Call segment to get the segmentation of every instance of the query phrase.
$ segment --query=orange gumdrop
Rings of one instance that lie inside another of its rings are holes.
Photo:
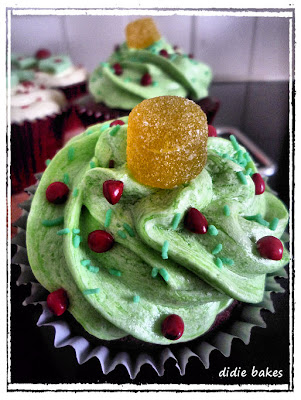
[[[129,113],[127,136],[127,162],[128,168],[136,180],[146,185],[161,188],[172,188],[178,185],[189,181],[197,176],[205,166],[207,158],[207,151],[208,129],[206,116],[199,106],[192,101],[181,97],[173,96],[161,96],[142,101]]]
[[[143,49],[151,45],[155,42],[159,40],[161,36],[152,18],[144,18],[133,21],[126,26],[126,40],[128,47],[133,48],[139,49]]]

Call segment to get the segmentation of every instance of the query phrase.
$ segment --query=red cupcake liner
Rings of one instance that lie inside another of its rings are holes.
[[[35,173],[44,171],[46,166],[45,161],[52,158],[58,150],[62,147],[63,127],[67,112],[64,111],[60,114],[54,115],[32,121],[25,121],[19,124],[14,122],[11,126],[11,188],[12,194],[20,192],[27,186],[34,184],[36,180],[34,176]]]
[[[65,96],[68,101],[72,101],[79,98],[87,93],[87,82],[85,81],[83,82],[82,82],[71,85],[64,87],[56,87],[55,89],[63,92]]]
[[[205,113],[207,117],[208,124],[212,124],[217,113],[220,107],[220,102],[218,99],[211,97],[207,97],[200,100],[196,101],[195,101],[201,108]]]
[[[115,119],[125,116],[129,114],[131,110],[114,109],[110,108],[103,103],[96,103],[93,97],[89,94],[79,99],[73,103],[72,107],[75,112],[83,125],[86,127],[94,124],[103,122],[108,120]],[[208,124],[212,124],[216,114],[219,109],[220,105],[220,101],[217,99],[211,97],[207,97],[200,100],[196,101],[196,105],[197,103],[207,115]]]

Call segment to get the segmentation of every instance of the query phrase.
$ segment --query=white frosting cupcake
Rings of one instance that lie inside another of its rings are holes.
[[[11,90],[11,123],[20,123],[26,120],[31,121],[48,116],[59,113],[63,107],[67,104],[64,94],[57,90],[49,89],[44,86],[31,81],[26,81],[15,86]]]

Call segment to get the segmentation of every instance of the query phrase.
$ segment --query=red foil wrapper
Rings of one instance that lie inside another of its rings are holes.
[[[60,114],[50,116],[32,121],[25,121],[21,123],[13,123],[11,126],[11,176],[12,194],[18,193],[26,187],[36,183],[35,173],[44,171],[46,166],[45,161],[52,158],[55,154],[62,146],[64,122],[66,117],[67,112],[65,111]]]
[[[56,87],[55,89],[63,92],[65,96],[68,101],[72,101],[79,98],[87,93],[87,82],[85,81],[83,82],[82,82],[71,85],[64,87]]]
[[[96,103],[93,97],[89,94],[79,99],[72,104],[73,109],[81,122],[85,127],[98,123],[128,115],[131,110],[114,109],[110,108],[103,103]],[[207,116],[208,124],[212,124],[215,116],[219,108],[220,104],[219,100],[211,97],[207,97],[195,102],[200,106]]]

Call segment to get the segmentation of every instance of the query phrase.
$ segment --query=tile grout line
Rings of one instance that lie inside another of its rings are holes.
[[[70,56],[71,56],[70,49],[70,39],[68,34],[68,30],[66,24],[66,16],[64,15],[62,16],[61,17],[61,27],[64,40],[64,45],[65,49],[64,51]]]
[[[245,93],[243,101],[244,104],[242,113],[241,118],[241,128],[245,133],[246,123],[246,119],[248,108],[248,103],[250,96],[250,79],[249,79],[253,70],[254,64],[255,45],[258,22],[258,17],[255,17],[253,25],[251,42],[250,51],[250,58],[247,73],[247,79]]]

